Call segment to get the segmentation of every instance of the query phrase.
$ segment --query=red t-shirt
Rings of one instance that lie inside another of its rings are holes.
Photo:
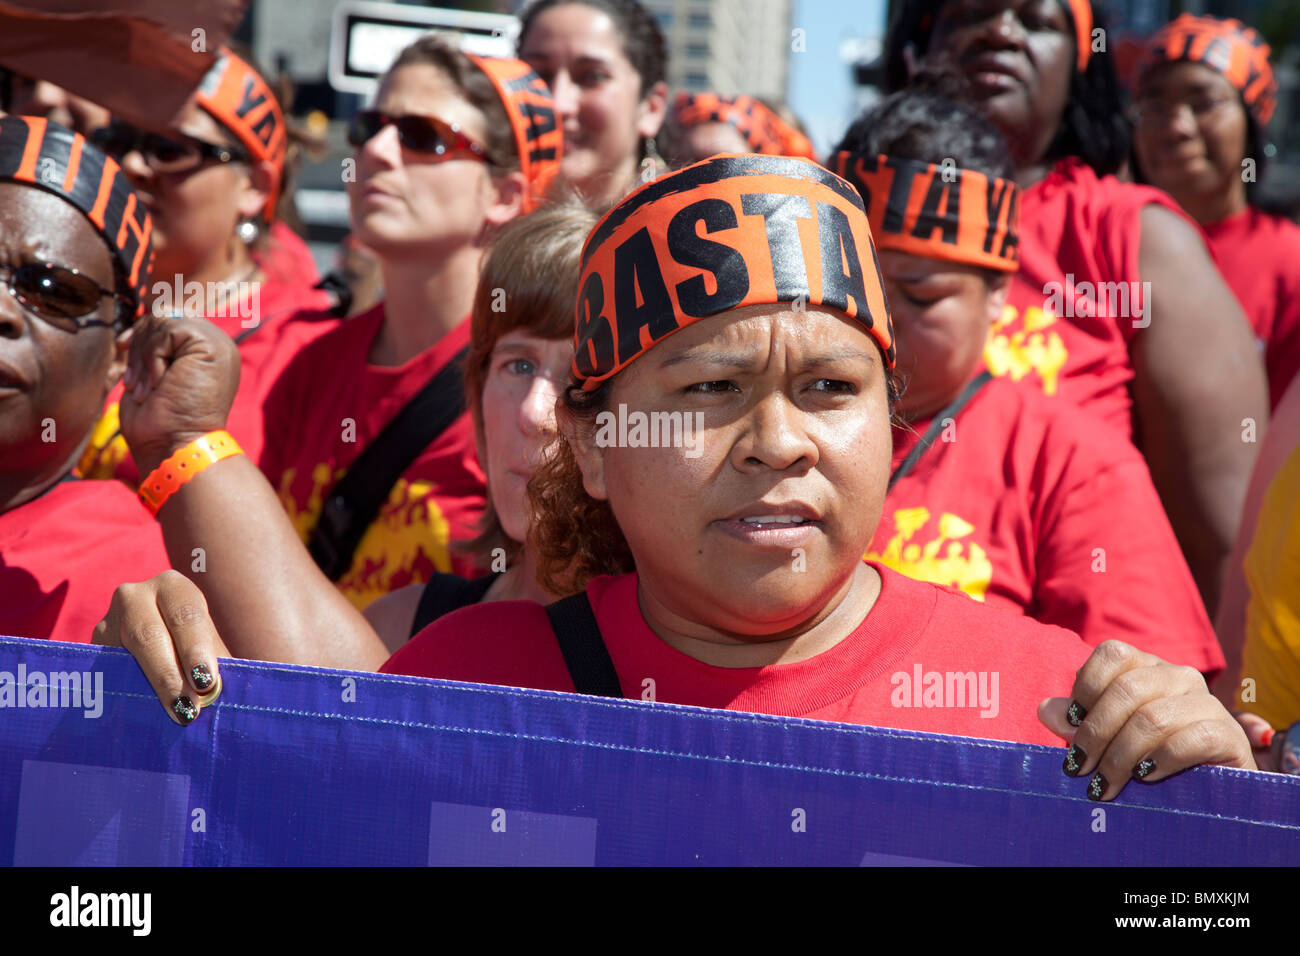
[[[240,383],[225,426],[253,461],[260,456],[263,439],[263,406],[278,377],[299,351],[312,341],[338,326],[341,321],[328,314],[329,295],[302,283],[301,279],[267,271],[266,278],[257,285],[256,299],[250,294],[223,314],[207,318],[238,343],[240,358]],[[77,471],[85,478],[115,478],[135,489],[141,478],[119,429],[119,407],[123,391],[120,383],[112,391]]]
[[[636,574],[597,577],[586,590],[625,695],[671,703],[1060,746],[1062,741],[1038,722],[1035,709],[1044,697],[1069,695],[1075,675],[1090,651],[1073,633],[975,603],[949,590],[907,578],[877,564],[883,582],[880,596],[861,624],[836,646],[806,661],[749,668],[727,668],[708,665],[669,646],[648,627],[638,607]],[[383,665],[382,672],[509,686],[573,692],[574,687],[543,606],[529,601],[479,603],[454,612],[426,627]]]
[[[1049,400],[1027,385],[993,378],[967,404],[908,472],[891,487],[868,555],[909,576],[962,590],[973,598],[1076,632],[1090,646],[1116,638],[1173,662],[1213,673],[1224,667],[1223,655],[1142,457],[1120,434],[1084,411]],[[894,429],[894,469],[910,453],[933,420]]]
[[[292,229],[281,220],[275,220],[270,229],[271,241],[259,256],[261,266],[268,275],[274,275],[294,284],[310,288],[320,281],[320,275],[314,258],[307,243]]]
[[[64,481],[36,499],[0,514],[0,635],[89,643],[95,626],[107,613],[115,587],[123,583],[144,581],[170,567],[159,527],[129,490],[114,481]]]
[[[1205,227],[1205,232],[1226,281],[1239,300],[1260,344],[1267,370],[1272,408],[1276,407],[1291,380],[1300,370],[1300,225],[1249,207],[1242,212]]]
[[[265,411],[265,443],[260,465],[305,542],[318,519],[326,495],[362,451],[433,376],[470,343],[468,318],[435,345],[398,368],[370,365],[366,359],[384,320],[383,303],[306,346],[285,371],[268,399]],[[336,583],[358,608],[395,589],[426,581],[434,571],[449,571],[470,577],[479,572],[473,561],[448,545],[473,539],[486,502],[486,479],[478,463],[471,419],[466,411],[406,468],[359,544],[350,569]]]
[[[1153,203],[1187,217],[1167,194],[1152,187],[1120,182],[1112,176],[1100,177],[1077,157],[1058,161],[1050,174],[1023,192],[1020,208],[1020,271],[1013,279],[1002,318],[993,326],[984,359],[993,374],[1031,382],[1046,393],[1087,409],[1132,437],[1131,401],[1127,386],[1134,375],[1129,353],[1130,343],[1149,316],[1139,269],[1140,211]]]

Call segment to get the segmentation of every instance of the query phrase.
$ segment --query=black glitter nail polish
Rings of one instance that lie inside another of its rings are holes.
[[[1135,779],[1143,779],[1150,775],[1156,768],[1156,762],[1148,758],[1143,758],[1133,769],[1132,774]]]
[[[213,686],[214,680],[210,670],[206,664],[198,664],[192,668],[191,674],[192,680],[196,688],[205,692]]]
[[[1096,801],[1100,801],[1107,788],[1107,782],[1105,777],[1100,772],[1096,772],[1090,780],[1087,792],[1089,799]]]
[[[1072,700],[1067,710],[1067,720],[1071,725],[1076,727],[1080,726],[1087,713],[1086,709],[1081,706],[1076,700]]]
[[[1086,753],[1076,745],[1072,743],[1067,752],[1063,766],[1064,771],[1067,775],[1076,776],[1081,772],[1083,766],[1086,761]]]
[[[187,696],[179,696],[172,704],[172,709],[177,718],[183,725],[187,725],[197,718],[198,714],[198,710]]]

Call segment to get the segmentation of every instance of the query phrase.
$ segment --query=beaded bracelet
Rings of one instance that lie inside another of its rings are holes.
[[[155,516],[160,508],[180,487],[206,468],[226,458],[244,453],[235,440],[226,430],[217,430],[202,436],[178,450],[160,464],[141,484],[138,493],[140,502]]]

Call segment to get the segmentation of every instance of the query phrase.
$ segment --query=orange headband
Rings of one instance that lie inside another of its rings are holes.
[[[640,187],[607,213],[591,231],[584,246],[575,322],[574,380],[589,392],[669,335],[698,320],[749,305],[794,302],[837,310],[857,320],[879,345],[891,370],[895,361],[893,335],[870,227],[859,197],[850,184],[809,160],[748,154],[722,154],[673,172]]]
[[[552,95],[545,83],[527,64],[518,59],[484,57],[466,52],[467,57],[489,77],[503,103],[513,132],[522,172],[528,185],[524,200],[524,212],[530,212],[540,203],[548,187],[558,172],[562,156],[563,136],[556,117]]]
[[[1091,36],[1093,25],[1093,16],[1090,0],[1065,0],[1066,6],[1073,18],[1075,27],[1077,50],[1077,61],[1076,66],[1079,73],[1085,72],[1091,53]]]
[[[773,111],[762,103],[749,96],[723,97],[713,93],[692,93],[683,91],[678,94],[673,106],[674,118],[679,125],[685,128],[709,122],[725,123],[735,128],[755,153],[794,156],[817,160],[812,145],[806,136],[784,121]]]
[[[0,116],[0,181],[20,182],[52,192],[78,208],[90,221],[109,247],[115,265],[125,278],[135,301],[134,319],[142,315],[152,262],[150,213],[138,197],[117,162],[75,132],[41,117]]]
[[[1261,126],[1266,125],[1273,114],[1276,105],[1277,83],[1269,62],[1270,48],[1255,30],[1234,19],[1220,19],[1183,14],[1155,34],[1144,49],[1139,67],[1139,79],[1160,64],[1177,61],[1187,61],[1207,66],[1224,76],[1239,92],[1244,103]]]
[[[274,219],[287,147],[287,134],[284,118],[276,99],[267,83],[251,66],[224,46],[219,52],[217,61],[204,77],[195,95],[197,103],[234,134],[256,161],[271,161],[274,167],[272,188],[263,212],[268,223]]]
[[[973,170],[924,163],[881,155],[871,160],[842,150],[831,159],[830,168],[857,188],[867,211],[872,233],[879,247],[927,257],[960,262],[1008,272],[1018,271],[1018,188],[1013,181],[991,178]]]

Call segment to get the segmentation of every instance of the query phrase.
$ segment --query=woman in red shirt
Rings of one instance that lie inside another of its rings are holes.
[[[557,413],[563,440],[530,481],[541,583],[553,592],[584,590],[548,608],[529,602],[493,602],[464,608],[435,622],[383,665],[384,671],[656,700],[1027,741],[1073,738],[1062,769],[1089,778],[1091,799],[1113,799],[1130,777],[1154,780],[1201,761],[1255,768],[1246,735],[1190,668],[1177,668],[1121,642],[1108,642],[1090,655],[1075,634],[994,609],[859,559],[878,522],[888,479],[894,342],[866,215],[851,185],[811,162],[780,157],[719,156],[644,185],[594,227],[584,249],[571,384]],[[193,585],[176,575],[119,591],[98,635],[105,642],[125,640],[176,719],[187,724],[198,714],[187,694],[211,689],[221,642]],[[152,331],[133,344],[133,368],[156,362],[159,339]],[[209,468],[229,487],[249,470],[234,457]],[[182,510],[205,495],[203,473],[174,492]],[[167,607],[172,645],[139,644],[134,635],[167,627],[158,608]],[[1041,697],[1073,684],[1072,699]]]
[[[962,83],[964,97],[994,122],[1008,141],[1021,191],[1020,272],[1007,297],[1016,314],[1000,320],[989,346],[989,366],[994,372],[1041,383],[1044,389],[1097,410],[1132,438],[1142,453],[1206,606],[1213,614],[1225,559],[1234,539],[1256,447],[1242,433],[1267,421],[1268,403],[1263,367],[1239,304],[1217,271],[1200,231],[1164,192],[1114,178],[1129,153],[1129,133],[1114,65],[1104,49],[1104,29],[1090,0],[915,0],[901,5],[887,44],[887,84],[897,90],[918,70],[941,73]]]
[[[905,386],[897,411],[904,422],[893,432],[893,468],[883,516],[868,555],[911,577],[960,589],[972,597],[1072,630],[1093,647],[1109,639],[1123,640],[1166,659],[1213,674],[1223,667],[1223,657],[1140,453],[1122,435],[1068,403],[1053,402],[1028,382],[989,376],[980,357],[992,323],[1002,312],[1010,279],[1017,270],[1018,215],[1012,163],[998,129],[972,108],[915,89],[893,94],[854,121],[829,166],[855,185],[865,203],[898,338],[898,364]]]
[[[1184,14],[1150,38],[1140,64],[1136,96],[1135,174],[1166,191],[1203,227],[1224,277],[1240,301],[1263,351],[1274,409],[1300,366],[1300,227],[1287,218],[1266,213],[1256,205],[1257,181],[1266,163],[1267,124],[1275,108],[1277,85],[1268,61],[1269,48],[1256,31],[1236,21]]]
[[[117,163],[72,131],[41,118],[0,117],[0,295],[0,635],[88,642],[103,606],[123,577],[150,576],[169,566],[161,535],[133,494],[119,483],[79,481],[71,473],[108,393],[123,374],[129,337],[143,311],[149,278],[151,218]]]
[[[156,314],[206,318],[239,343],[240,382],[228,427],[248,453],[257,456],[263,443],[263,407],[279,374],[305,345],[336,325],[329,296],[313,287],[319,276],[303,262],[305,244],[277,220],[276,211],[284,185],[288,137],[284,116],[272,88],[249,62],[225,48],[171,127],[143,130],[117,119],[97,134],[96,141],[120,163],[154,216],[156,257],[149,306]],[[113,393],[79,465],[79,473],[86,478],[116,478],[135,488],[140,477],[120,434],[120,389]]]

